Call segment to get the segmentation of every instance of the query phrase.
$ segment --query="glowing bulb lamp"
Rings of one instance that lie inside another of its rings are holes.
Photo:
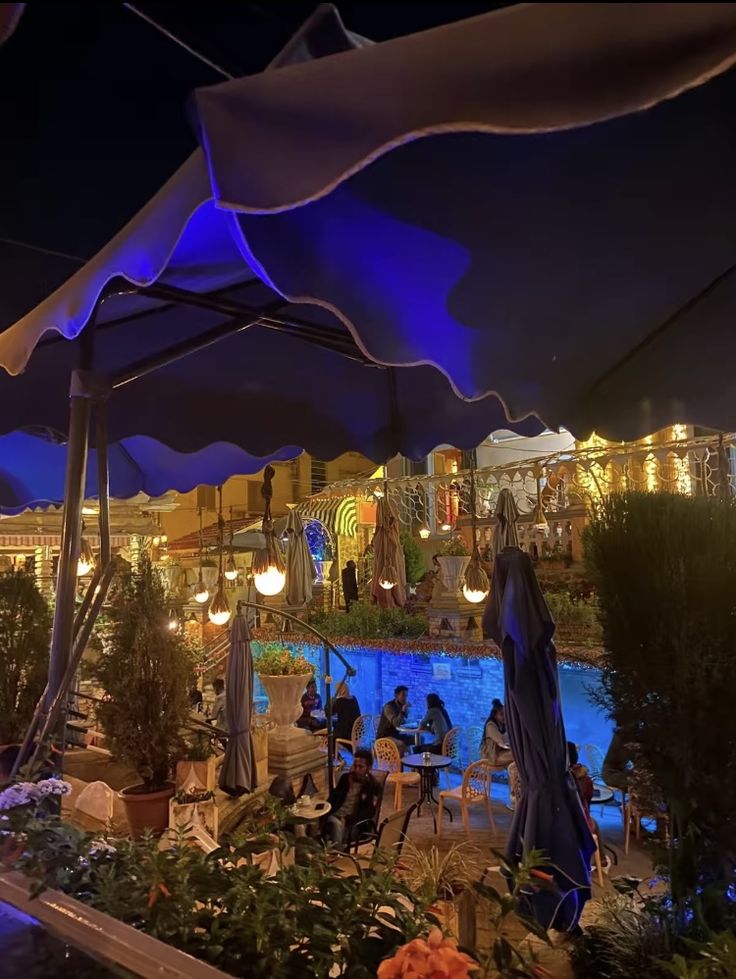
[[[285,572],[274,564],[270,564],[261,571],[254,572],[254,583],[257,590],[260,594],[269,597],[279,594],[285,586],[286,576]]]
[[[193,596],[196,602],[200,604],[206,603],[209,598],[209,591],[203,580],[202,575],[200,570],[199,578],[194,588]]]
[[[441,526],[441,530],[444,532],[448,532],[452,530],[452,525],[448,523],[443,523]]]
[[[210,620],[214,625],[221,626],[226,625],[231,616],[231,610],[224,591],[224,587],[223,578],[218,579],[218,587],[208,611],[208,616]]]
[[[227,580],[233,581],[238,578],[238,570],[233,555],[230,554],[225,566],[224,575]]]
[[[430,530],[425,524],[419,528],[418,534],[419,532],[419,537],[423,540],[429,539],[430,535]]]
[[[169,612],[167,626],[170,632],[177,632],[180,624],[176,612],[172,607]]]
[[[81,540],[79,557],[77,567],[77,575],[81,577],[90,573],[95,568],[95,558],[89,543],[87,539],[83,537]]]
[[[477,539],[476,494],[474,470],[471,466],[470,475],[470,512],[472,529],[473,547],[470,561],[465,572],[463,587],[463,595],[468,602],[475,604],[482,602],[490,592],[490,583],[487,574],[483,568],[481,562]]]
[[[548,529],[548,522],[541,502],[538,502],[535,506],[533,511],[532,520],[535,530],[540,531],[544,531]]]

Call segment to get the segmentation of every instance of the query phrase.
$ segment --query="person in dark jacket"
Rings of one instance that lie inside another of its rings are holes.
[[[323,831],[324,837],[337,846],[344,847],[355,837],[364,832],[375,832],[381,796],[381,787],[371,773],[372,755],[368,749],[356,749],[351,771],[342,775],[329,797],[328,801],[332,810],[325,820]]]
[[[342,586],[346,607],[348,613],[352,604],[358,601],[359,597],[357,578],[356,565],[355,561],[349,560],[346,565],[341,574]]]
[[[399,727],[406,724],[409,710],[408,695],[408,686],[400,685],[395,688],[394,698],[384,705],[377,729],[376,738],[389,738],[395,742],[401,754],[405,753],[409,745],[413,743],[413,738],[409,735],[398,731]]]
[[[360,716],[360,708],[357,698],[351,694],[347,683],[343,680],[338,686],[332,702],[332,713],[334,720],[333,732],[335,738],[347,741],[351,741],[354,722]]]

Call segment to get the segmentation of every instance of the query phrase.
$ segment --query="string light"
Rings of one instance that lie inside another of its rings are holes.
[[[285,568],[282,554],[274,535],[273,521],[271,515],[271,501],[273,494],[272,482],[275,475],[275,469],[269,464],[264,471],[264,479],[261,492],[265,502],[262,530],[266,543],[266,547],[256,552],[253,559],[252,568],[254,579],[254,584],[258,592],[267,597],[272,597],[281,592],[285,586],[286,578]]]
[[[470,561],[465,572],[463,588],[463,595],[468,602],[475,604],[482,602],[490,592],[490,583],[487,574],[482,566],[477,540],[477,529],[475,475],[473,466],[470,471],[470,503],[471,529],[473,541],[473,547]]]
[[[199,521],[200,525],[199,532],[199,574],[198,579],[194,587],[193,596],[196,602],[200,604],[206,603],[209,598],[209,591],[203,579],[202,564],[203,541],[202,540],[202,509],[200,506],[199,511]]]
[[[218,488],[219,499],[218,520],[219,566],[218,580],[216,592],[208,611],[208,616],[213,625],[223,626],[230,620],[231,610],[224,589],[223,560],[224,538],[224,522],[222,512],[222,488],[221,484]]]
[[[95,568],[95,558],[88,540],[83,535],[80,544],[80,551],[77,566],[77,576],[82,577],[88,575]],[[82,523],[82,533],[84,533],[84,523]]]

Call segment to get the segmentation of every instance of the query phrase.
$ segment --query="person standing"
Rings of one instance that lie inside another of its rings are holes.
[[[394,741],[402,754],[406,752],[408,746],[413,742],[410,735],[401,733],[397,729],[407,722],[409,708],[408,697],[408,686],[400,685],[395,688],[394,697],[384,705],[377,730],[376,738],[388,738]]]
[[[351,605],[358,601],[359,597],[356,564],[354,560],[349,560],[342,572],[342,588],[347,612],[349,612]]]
[[[213,680],[212,685],[215,694],[215,698],[209,713],[208,719],[211,724],[220,730],[227,732],[225,684],[223,678],[219,677]]]

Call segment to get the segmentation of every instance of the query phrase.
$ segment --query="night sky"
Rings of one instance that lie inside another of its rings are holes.
[[[0,98],[2,102],[3,138],[0,159],[0,238],[20,241],[81,258],[89,258],[150,198],[196,145],[186,114],[187,98],[194,88],[223,80],[217,74],[118,3],[30,3],[15,34],[0,50]],[[232,74],[243,75],[261,72],[318,4],[273,1],[265,3],[144,3],[137,6]],[[358,2],[337,4],[348,29],[379,41],[488,11],[505,4],[467,3]],[[0,241],[0,330],[38,302],[78,267],[74,261],[38,254]]]

